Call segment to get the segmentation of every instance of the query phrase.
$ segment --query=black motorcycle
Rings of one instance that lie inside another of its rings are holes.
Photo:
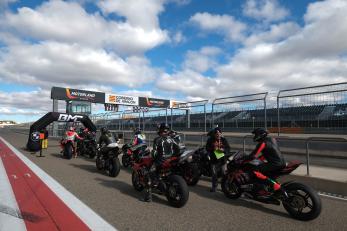
[[[97,150],[96,162],[96,166],[98,170],[106,170],[109,176],[114,177],[118,176],[121,167],[120,162],[118,158],[118,156],[121,152],[121,150],[117,142],[115,142],[103,147],[98,147]]]
[[[211,169],[212,164],[211,159],[209,154],[206,150],[206,149],[202,147],[195,150],[192,154],[192,160],[190,163],[190,167],[193,169],[198,169],[199,173],[195,175],[193,179],[192,178],[192,182],[194,182],[194,185],[197,184],[201,176],[212,177],[212,167]],[[224,176],[223,166],[220,166],[220,168],[218,168],[217,173],[218,178],[220,178]],[[226,164],[232,158],[233,152],[229,152],[231,153],[225,154]]]
[[[225,195],[226,196],[231,199],[237,199],[243,194],[250,199],[252,199],[263,203],[279,205],[282,203],[287,212],[296,219],[305,221],[317,218],[321,212],[321,201],[316,191],[310,187],[304,184],[291,181],[281,184],[277,180],[280,176],[289,174],[302,164],[297,161],[293,161],[287,164],[285,168],[274,173],[269,176],[266,176],[259,172],[252,170],[257,165],[261,163],[259,160],[247,161],[243,161],[243,154],[237,153],[227,167],[227,174],[223,177],[222,184],[222,189]],[[271,181],[273,186],[264,183],[265,179]]]
[[[124,144],[122,147],[122,152],[123,154],[121,160],[122,160],[122,164],[126,169],[128,166],[132,166],[134,162],[138,161],[141,157],[146,156],[150,154],[150,151],[148,147],[145,143],[139,145],[133,146],[129,144]]]
[[[85,155],[92,159],[93,158],[97,155],[96,154],[97,144],[95,134],[91,133],[87,133],[89,134],[85,135],[83,140],[79,140],[77,143],[77,150],[78,154],[82,156]]]

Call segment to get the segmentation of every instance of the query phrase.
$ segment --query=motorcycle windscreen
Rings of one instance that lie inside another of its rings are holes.
[[[224,157],[224,152],[223,152],[219,150],[215,150],[214,153],[217,159],[219,159],[223,157]]]

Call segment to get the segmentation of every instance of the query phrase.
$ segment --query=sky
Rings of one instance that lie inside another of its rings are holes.
[[[89,0],[52,0],[46,1],[32,0],[0,0],[0,120],[9,119],[19,122],[32,121],[52,110],[52,102],[50,92],[52,86],[91,90],[128,95],[147,96],[188,101],[263,92],[275,92],[286,89],[347,81],[347,0],[337,0],[313,1],[309,0],[106,0],[95,1]]]

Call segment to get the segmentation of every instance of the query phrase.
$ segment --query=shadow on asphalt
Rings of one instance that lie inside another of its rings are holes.
[[[196,193],[198,195],[205,198],[217,200],[217,201],[230,204],[234,206],[246,207],[247,208],[261,211],[267,213],[271,215],[274,215],[286,218],[290,218],[290,217],[287,213],[278,211],[268,208],[265,207],[261,204],[257,202],[249,201],[242,198],[235,200],[229,199],[225,197],[223,193],[219,192],[213,193],[210,192],[210,187],[199,185],[195,185],[197,186],[189,187],[190,192]],[[272,205],[275,206],[277,205]]]
[[[83,170],[85,170],[92,173],[99,173],[106,176],[107,175],[105,171],[99,170],[101,171],[97,170],[97,169],[95,165],[80,164],[70,163],[72,164],[68,164],[74,167],[79,168]]]
[[[132,185],[129,184],[122,181],[116,180],[118,179],[111,180],[107,180],[100,178],[95,178],[95,180],[99,182],[102,185],[111,188],[113,188],[126,195],[132,197],[137,200],[139,201],[144,195],[143,196],[143,192],[139,192],[134,189]],[[160,197],[153,193],[152,196],[153,202],[165,205],[168,205],[168,202],[164,199]]]
[[[3,213],[14,217],[35,223],[39,222],[45,219],[45,218],[35,215],[35,214],[23,211],[20,211],[4,205],[0,205],[0,213]]]

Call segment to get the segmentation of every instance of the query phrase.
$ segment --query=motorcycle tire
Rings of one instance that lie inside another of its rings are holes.
[[[199,168],[200,167],[196,164],[195,163],[191,164],[188,164],[183,167],[183,177],[187,184],[187,185],[191,186],[195,186],[198,182],[200,180],[201,174]]]
[[[109,161],[108,172],[110,177],[117,177],[120,171],[120,162],[117,156],[116,156],[109,160],[110,162]]]
[[[103,168],[101,157],[98,156],[96,159],[96,167],[98,170],[102,170]]]
[[[64,152],[65,156],[67,159],[71,159],[73,154],[73,148],[71,144],[70,143],[66,143],[65,145]]]
[[[300,183],[291,183],[287,185],[284,185],[284,189],[287,193],[289,197],[288,201],[283,201],[283,206],[288,213],[294,218],[299,220],[306,221],[312,220],[316,218],[320,215],[321,211],[321,200],[319,196],[315,190],[308,186]],[[302,211],[307,208],[311,209],[307,213]],[[305,195],[299,194],[300,191],[305,193]],[[301,206],[305,205],[305,207]]]
[[[170,177],[169,175],[167,182],[167,186],[166,197],[170,205],[174,207],[179,208],[183,207],[187,202],[189,198],[189,192],[188,187],[185,181],[181,176],[175,175],[171,175]]]
[[[122,157],[121,161],[122,159],[122,163],[123,167],[127,168],[130,164],[129,163],[129,159],[127,155],[128,154],[123,153]]]
[[[144,187],[140,182],[138,174],[136,171],[133,171],[132,174],[132,184],[135,190],[140,192],[144,190]]]
[[[89,149],[89,158],[92,159],[96,156],[96,147],[95,146],[91,146]]]
[[[223,176],[221,184],[222,190],[225,196],[231,199],[237,199],[241,196],[242,192],[238,185],[235,181],[230,181],[230,177],[228,175],[224,175],[226,176]]]

